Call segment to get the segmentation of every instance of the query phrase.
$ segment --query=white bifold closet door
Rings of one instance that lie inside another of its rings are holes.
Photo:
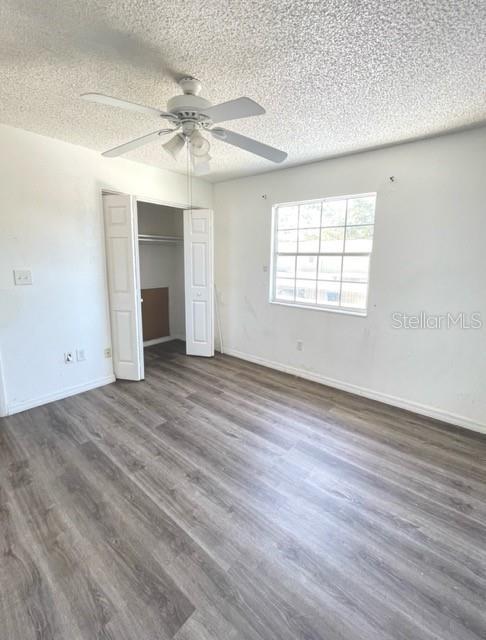
[[[184,211],[184,252],[185,274],[185,305],[186,327],[186,354],[191,355],[210,357],[214,355],[214,312],[213,289],[214,282],[213,267],[213,211],[206,209]]]
[[[112,352],[114,371],[116,378],[131,380],[141,380],[144,376],[143,347],[141,316],[137,217],[136,200],[133,196],[122,194],[103,196],[104,222],[106,247],[110,315],[112,339]]]

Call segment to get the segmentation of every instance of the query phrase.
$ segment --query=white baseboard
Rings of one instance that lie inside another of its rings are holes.
[[[115,375],[110,375],[78,385],[71,386],[47,395],[25,401],[10,404],[7,408],[7,415],[11,415],[23,411],[52,402],[90,390],[99,387],[115,382]]]
[[[175,340],[181,340],[185,341],[185,334],[184,336],[176,334],[177,335],[173,335],[154,339],[146,341],[143,342],[143,346],[145,347],[163,343]]]
[[[288,365],[268,360],[230,348],[225,348],[225,354],[229,355],[273,369],[315,382],[374,400],[432,418],[457,426],[472,430],[486,435],[486,424],[478,422],[469,418],[409,400],[331,378]]]

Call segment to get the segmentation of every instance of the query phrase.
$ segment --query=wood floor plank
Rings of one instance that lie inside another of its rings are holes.
[[[125,514],[103,499],[81,473],[72,469],[60,479],[72,505],[70,512],[76,525],[87,539],[92,541],[103,564],[105,572],[111,571],[115,580],[123,591],[125,599],[131,598],[130,604],[136,604],[138,613],[141,619],[150,620],[152,627],[158,629],[161,638],[171,638],[194,611],[193,605],[170,578],[157,558],[157,550],[150,545],[151,540],[141,533],[134,535],[135,527],[128,529]],[[62,504],[67,505],[67,499]]]
[[[176,341],[145,349],[145,382],[122,381],[0,420],[0,638],[4,640],[332,640],[484,640],[486,636],[486,437],[218,353],[214,359],[186,357],[181,343]]]
[[[224,620],[218,614],[212,616],[208,613],[203,614],[197,610],[183,626],[174,636],[174,640],[244,640],[244,636],[240,634],[237,630]]]
[[[54,595],[47,579],[33,556],[32,550],[27,547],[15,525],[12,516],[12,508],[5,490],[0,487],[0,575],[2,582],[0,594],[0,627],[6,638],[21,638],[28,640],[39,638],[62,638],[62,630],[59,609],[56,604]]]

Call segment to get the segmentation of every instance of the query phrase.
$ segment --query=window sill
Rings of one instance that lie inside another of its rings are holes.
[[[359,310],[340,308],[334,308],[330,306],[307,305],[299,303],[290,303],[281,301],[269,300],[270,304],[287,307],[317,311],[321,311],[344,315],[348,315],[360,317],[367,317],[367,310]]]

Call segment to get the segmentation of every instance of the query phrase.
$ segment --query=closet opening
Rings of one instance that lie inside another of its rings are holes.
[[[185,316],[184,240],[183,210],[174,207],[150,203],[138,200],[137,205],[138,249],[139,257],[140,289],[143,348],[153,345],[174,340],[186,341]]]
[[[139,380],[144,379],[144,348],[160,343],[175,340],[185,341],[185,353],[190,356],[214,357],[214,279],[213,256],[213,212],[209,209],[197,208],[185,209],[181,207],[156,203],[128,194],[102,191],[106,255],[108,299],[110,318],[113,369],[116,379]]]

